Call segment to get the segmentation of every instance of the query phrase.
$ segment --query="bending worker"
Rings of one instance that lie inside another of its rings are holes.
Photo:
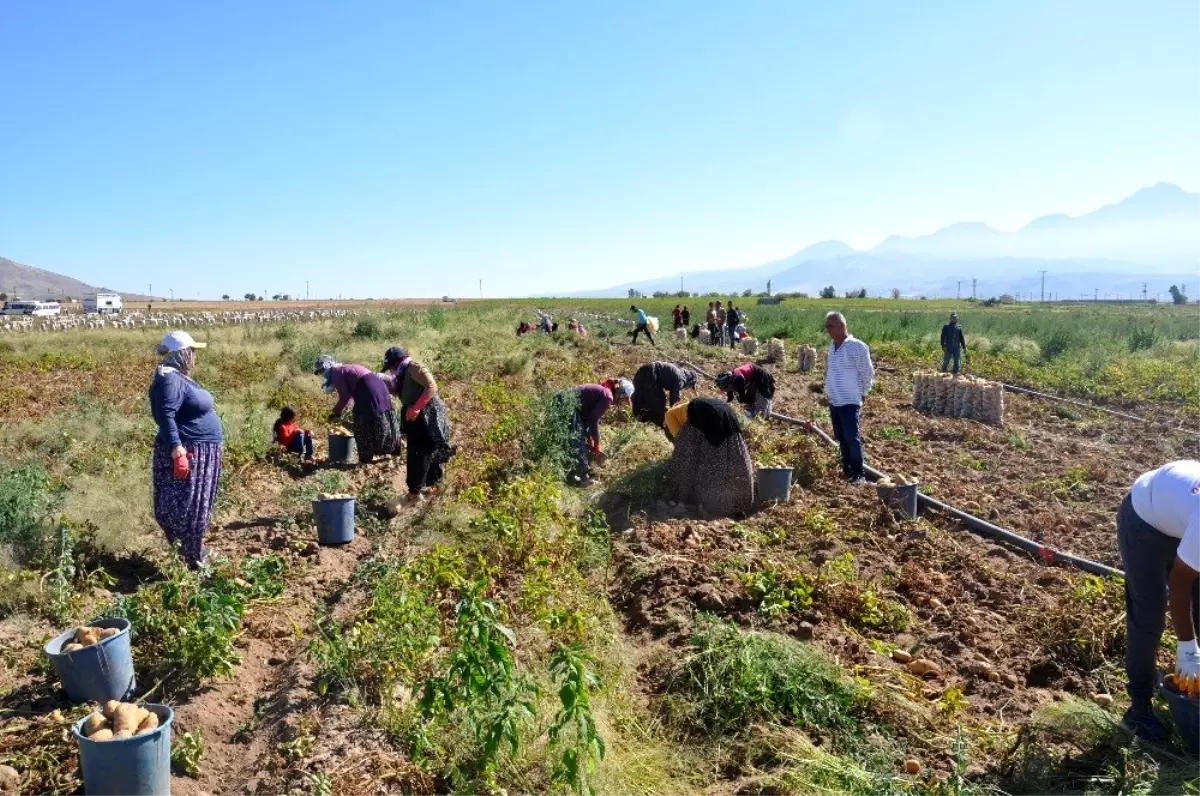
[[[600,425],[601,419],[610,407],[628,400],[635,394],[634,384],[625,378],[617,379],[606,379],[603,383],[581,385],[558,394],[555,400],[572,408],[570,423],[570,440],[576,455],[576,465],[573,480],[581,486],[590,483],[590,460],[594,457],[598,460],[604,459],[601,448]]]
[[[735,398],[747,408],[751,417],[761,416],[764,420],[771,417],[773,395],[775,391],[775,382],[772,373],[767,369],[752,363],[746,363],[729,372],[723,373],[716,377],[716,386],[726,391],[728,401],[732,402]]]
[[[962,328],[958,323],[958,317],[956,312],[952,312],[948,323],[944,325],[941,331],[940,343],[944,354],[941,371],[946,373],[952,360],[953,362],[953,373],[957,374],[960,370],[962,354],[966,351],[965,337]]]
[[[1178,642],[1176,671],[1184,680],[1200,674],[1200,651],[1195,633],[1200,625],[1200,579],[1200,461],[1181,459],[1139,476],[1122,502],[1118,515],[1118,540],[1125,576],[1127,643],[1125,663],[1131,704],[1122,722],[1139,737],[1152,741],[1163,741],[1168,734],[1151,709],[1156,683],[1156,655],[1165,625],[1164,613],[1169,612]]]
[[[662,426],[667,409],[680,401],[683,389],[696,387],[696,375],[670,362],[657,361],[643,365],[636,371],[633,379],[634,393],[632,399],[632,412],[636,419]]]

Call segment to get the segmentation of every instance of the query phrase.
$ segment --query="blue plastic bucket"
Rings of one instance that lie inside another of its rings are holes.
[[[756,490],[759,503],[779,502],[784,504],[789,500],[793,473],[793,469],[784,467],[758,467],[756,471]]]
[[[128,738],[94,742],[83,735],[82,729],[86,717],[73,725],[72,732],[79,746],[81,771],[87,796],[125,794],[140,796],[169,796],[171,783],[170,758],[173,716],[173,710],[166,705],[146,704],[142,706],[159,715],[159,726],[156,730]]]
[[[136,686],[135,674],[131,648],[129,620],[121,618],[107,618],[89,622],[87,627],[116,628],[121,632],[114,636],[70,653],[61,653],[62,648],[74,641],[75,629],[67,631],[46,644],[44,650],[51,660],[70,701],[78,703],[89,701],[104,702],[111,699],[122,700],[132,694]]]
[[[1193,753],[1200,752],[1200,700],[1194,699],[1173,691],[1160,684],[1160,692],[1168,703],[1171,714],[1185,743]]]
[[[317,528],[318,542],[323,545],[344,544],[355,540],[355,515],[356,499],[351,497],[313,501],[313,510]]]
[[[355,437],[330,433],[328,439],[328,459],[331,464],[350,464],[354,458],[356,450]]]

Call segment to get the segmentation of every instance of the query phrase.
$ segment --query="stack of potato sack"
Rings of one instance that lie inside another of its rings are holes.
[[[674,330],[674,335],[676,339],[682,341],[686,340],[687,336],[687,330],[681,327]]]
[[[1003,388],[1001,384],[974,377],[932,372],[919,372],[914,374],[913,403],[916,409],[924,413],[939,416],[970,418],[988,424],[1000,426],[1004,425],[1004,407]]]
[[[802,372],[806,372],[810,370],[815,366],[816,360],[816,351],[811,345],[803,345],[799,347],[797,354],[799,367]]]
[[[742,346],[743,354],[750,356],[757,354],[758,346],[758,342],[755,338],[747,337],[742,340]]]
[[[704,345],[712,345],[712,335],[710,330],[706,328],[701,328],[700,333],[699,342]]]
[[[775,338],[771,338],[768,345],[768,361],[772,363],[782,363],[785,358],[785,348],[784,343],[781,339]]]

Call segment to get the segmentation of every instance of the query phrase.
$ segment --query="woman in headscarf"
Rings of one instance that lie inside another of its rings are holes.
[[[668,499],[703,507],[716,516],[746,515],[754,506],[755,494],[753,464],[735,412],[728,404],[717,399],[698,398],[672,408],[666,420],[668,430],[676,429],[673,455],[668,465]]]
[[[423,490],[438,490],[444,474],[443,466],[454,454],[447,410],[438,393],[436,381],[427,367],[412,360],[404,348],[392,347],[385,352],[383,370],[400,402],[403,432],[407,441],[406,471],[407,501],[414,502],[420,499]]]
[[[627,401],[635,395],[635,387],[628,379],[616,379],[607,379],[602,383],[581,385],[559,393],[556,397],[560,404],[570,404],[572,411],[570,422],[570,436],[576,459],[576,467],[573,476],[580,485],[586,485],[590,479],[590,458],[602,459],[604,455],[601,449],[600,423],[604,415],[611,406]]]
[[[177,331],[166,335],[156,352],[163,358],[156,370],[149,393],[151,413],[158,426],[153,453],[152,475],[155,517],[170,543],[177,546],[188,565],[194,568],[204,563],[206,556],[202,538],[209,524],[217,495],[223,456],[223,431],[211,394],[199,386],[192,376],[196,361],[195,351],[207,344],[195,342],[187,332]]]
[[[359,463],[371,463],[376,456],[395,454],[399,447],[399,429],[388,386],[382,378],[365,366],[340,364],[329,354],[318,357],[314,373],[324,377],[324,390],[338,395],[338,400],[330,414],[330,422],[338,422],[347,406],[352,408],[355,439]]]
[[[751,417],[760,416],[767,420],[771,417],[773,395],[775,391],[774,378],[770,371],[753,363],[747,363],[731,371],[718,375],[716,381],[717,387],[726,391],[728,401],[732,402],[735,398],[747,408]]]
[[[683,389],[696,387],[696,374],[669,362],[657,361],[640,366],[633,377],[634,393],[632,400],[632,410],[635,418],[662,427],[667,408],[676,404],[680,401]]]

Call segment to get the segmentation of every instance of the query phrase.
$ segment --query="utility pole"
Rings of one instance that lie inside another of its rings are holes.
[[[977,283],[977,279],[972,278],[971,283],[972,281],[972,298],[977,300],[977,293],[976,289]]]
[[[1041,278],[1041,302],[1044,303],[1045,301],[1045,290],[1044,290],[1046,270],[1040,270]]]
[[[309,288],[309,280],[306,280],[306,300],[309,300],[310,295]]]
[[[481,301],[483,299],[482,280],[483,279],[479,279],[479,287],[480,297]]]
[[[1094,301],[1098,301],[1098,288],[1094,288]]]
[[[1147,296],[1147,283],[1143,281],[1142,288],[1142,300],[1146,302]]]
[[[682,294],[683,290],[683,277],[681,274],[680,279],[680,291]]]
[[[174,295],[173,288],[171,288],[170,291],[171,301],[174,301]]]
[[[961,286],[962,280],[957,280],[957,286],[956,299],[961,301]]]

